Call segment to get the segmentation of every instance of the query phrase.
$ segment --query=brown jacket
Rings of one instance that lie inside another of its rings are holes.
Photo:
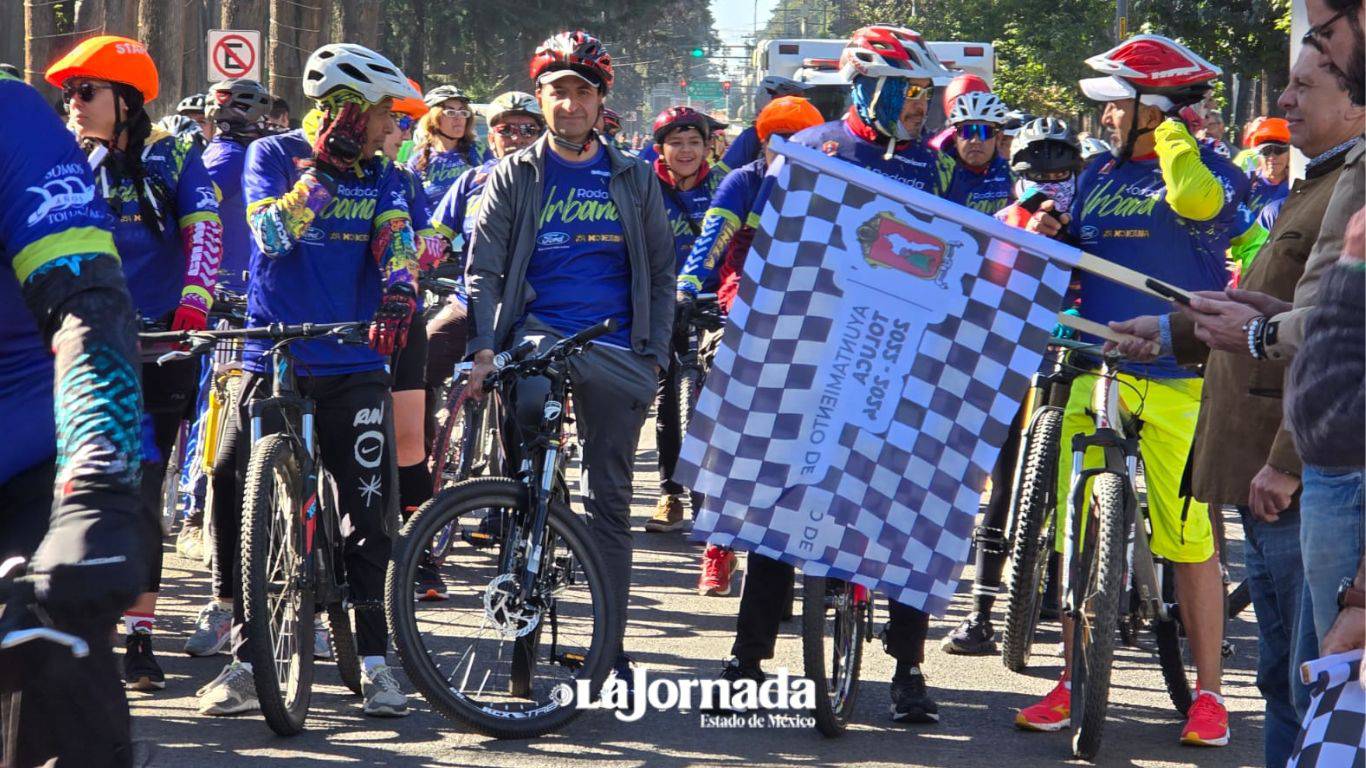
[[[1193,495],[1198,500],[1214,504],[1248,504],[1249,483],[1264,464],[1298,475],[1302,469],[1291,436],[1282,426],[1282,397],[1286,363],[1273,360],[1257,361],[1247,355],[1212,351],[1194,338],[1192,323],[1179,313],[1172,316],[1173,348],[1179,363],[1188,364],[1206,363],[1205,378],[1193,451]],[[1267,239],[1241,281],[1241,288],[1265,293],[1289,302],[1303,274],[1337,181],[1344,171],[1342,155],[1315,169],[1311,176],[1294,184]]]

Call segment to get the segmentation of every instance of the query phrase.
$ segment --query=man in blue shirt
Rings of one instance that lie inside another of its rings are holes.
[[[956,162],[945,199],[984,213],[994,214],[1014,201],[1014,179],[1008,159],[997,152],[998,142],[1010,142],[1001,131],[1007,119],[1007,106],[992,92],[970,92],[959,95],[948,117],[953,131],[953,141],[947,152]]]

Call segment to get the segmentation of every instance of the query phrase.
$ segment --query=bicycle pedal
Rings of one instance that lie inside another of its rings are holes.
[[[566,652],[556,657],[556,662],[562,666],[573,671],[581,670],[585,663],[586,659],[585,654]]]

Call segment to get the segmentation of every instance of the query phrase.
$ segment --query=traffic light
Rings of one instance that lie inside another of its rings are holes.
[[[689,51],[691,57],[698,58],[703,58],[706,54],[705,50],[699,46],[695,46]]]
[[[721,82],[722,90],[726,93],[730,93],[732,86],[732,81],[727,80]]]
[[[681,78],[678,82],[679,88],[682,90],[686,90],[688,85],[686,78]]]

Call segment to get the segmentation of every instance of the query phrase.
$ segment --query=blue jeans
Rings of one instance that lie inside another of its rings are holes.
[[[1300,535],[1306,587],[1309,598],[1302,608],[1302,614],[1311,616],[1317,637],[1324,638],[1337,616],[1336,594],[1342,578],[1355,576],[1362,558],[1363,538],[1366,533],[1366,509],[1363,505],[1363,482],[1366,478],[1366,472],[1359,470],[1333,474],[1307,464],[1303,467]]]
[[[1252,516],[1246,507],[1239,507],[1245,536],[1244,544],[1246,577],[1258,625],[1257,685],[1265,700],[1264,755],[1267,766],[1284,766],[1291,754],[1300,723],[1309,701],[1309,691],[1300,680],[1292,661],[1300,646],[1312,647],[1316,645],[1311,624],[1299,621],[1299,609],[1303,587],[1303,568],[1300,545],[1300,514],[1293,505],[1274,523],[1263,522]]]

